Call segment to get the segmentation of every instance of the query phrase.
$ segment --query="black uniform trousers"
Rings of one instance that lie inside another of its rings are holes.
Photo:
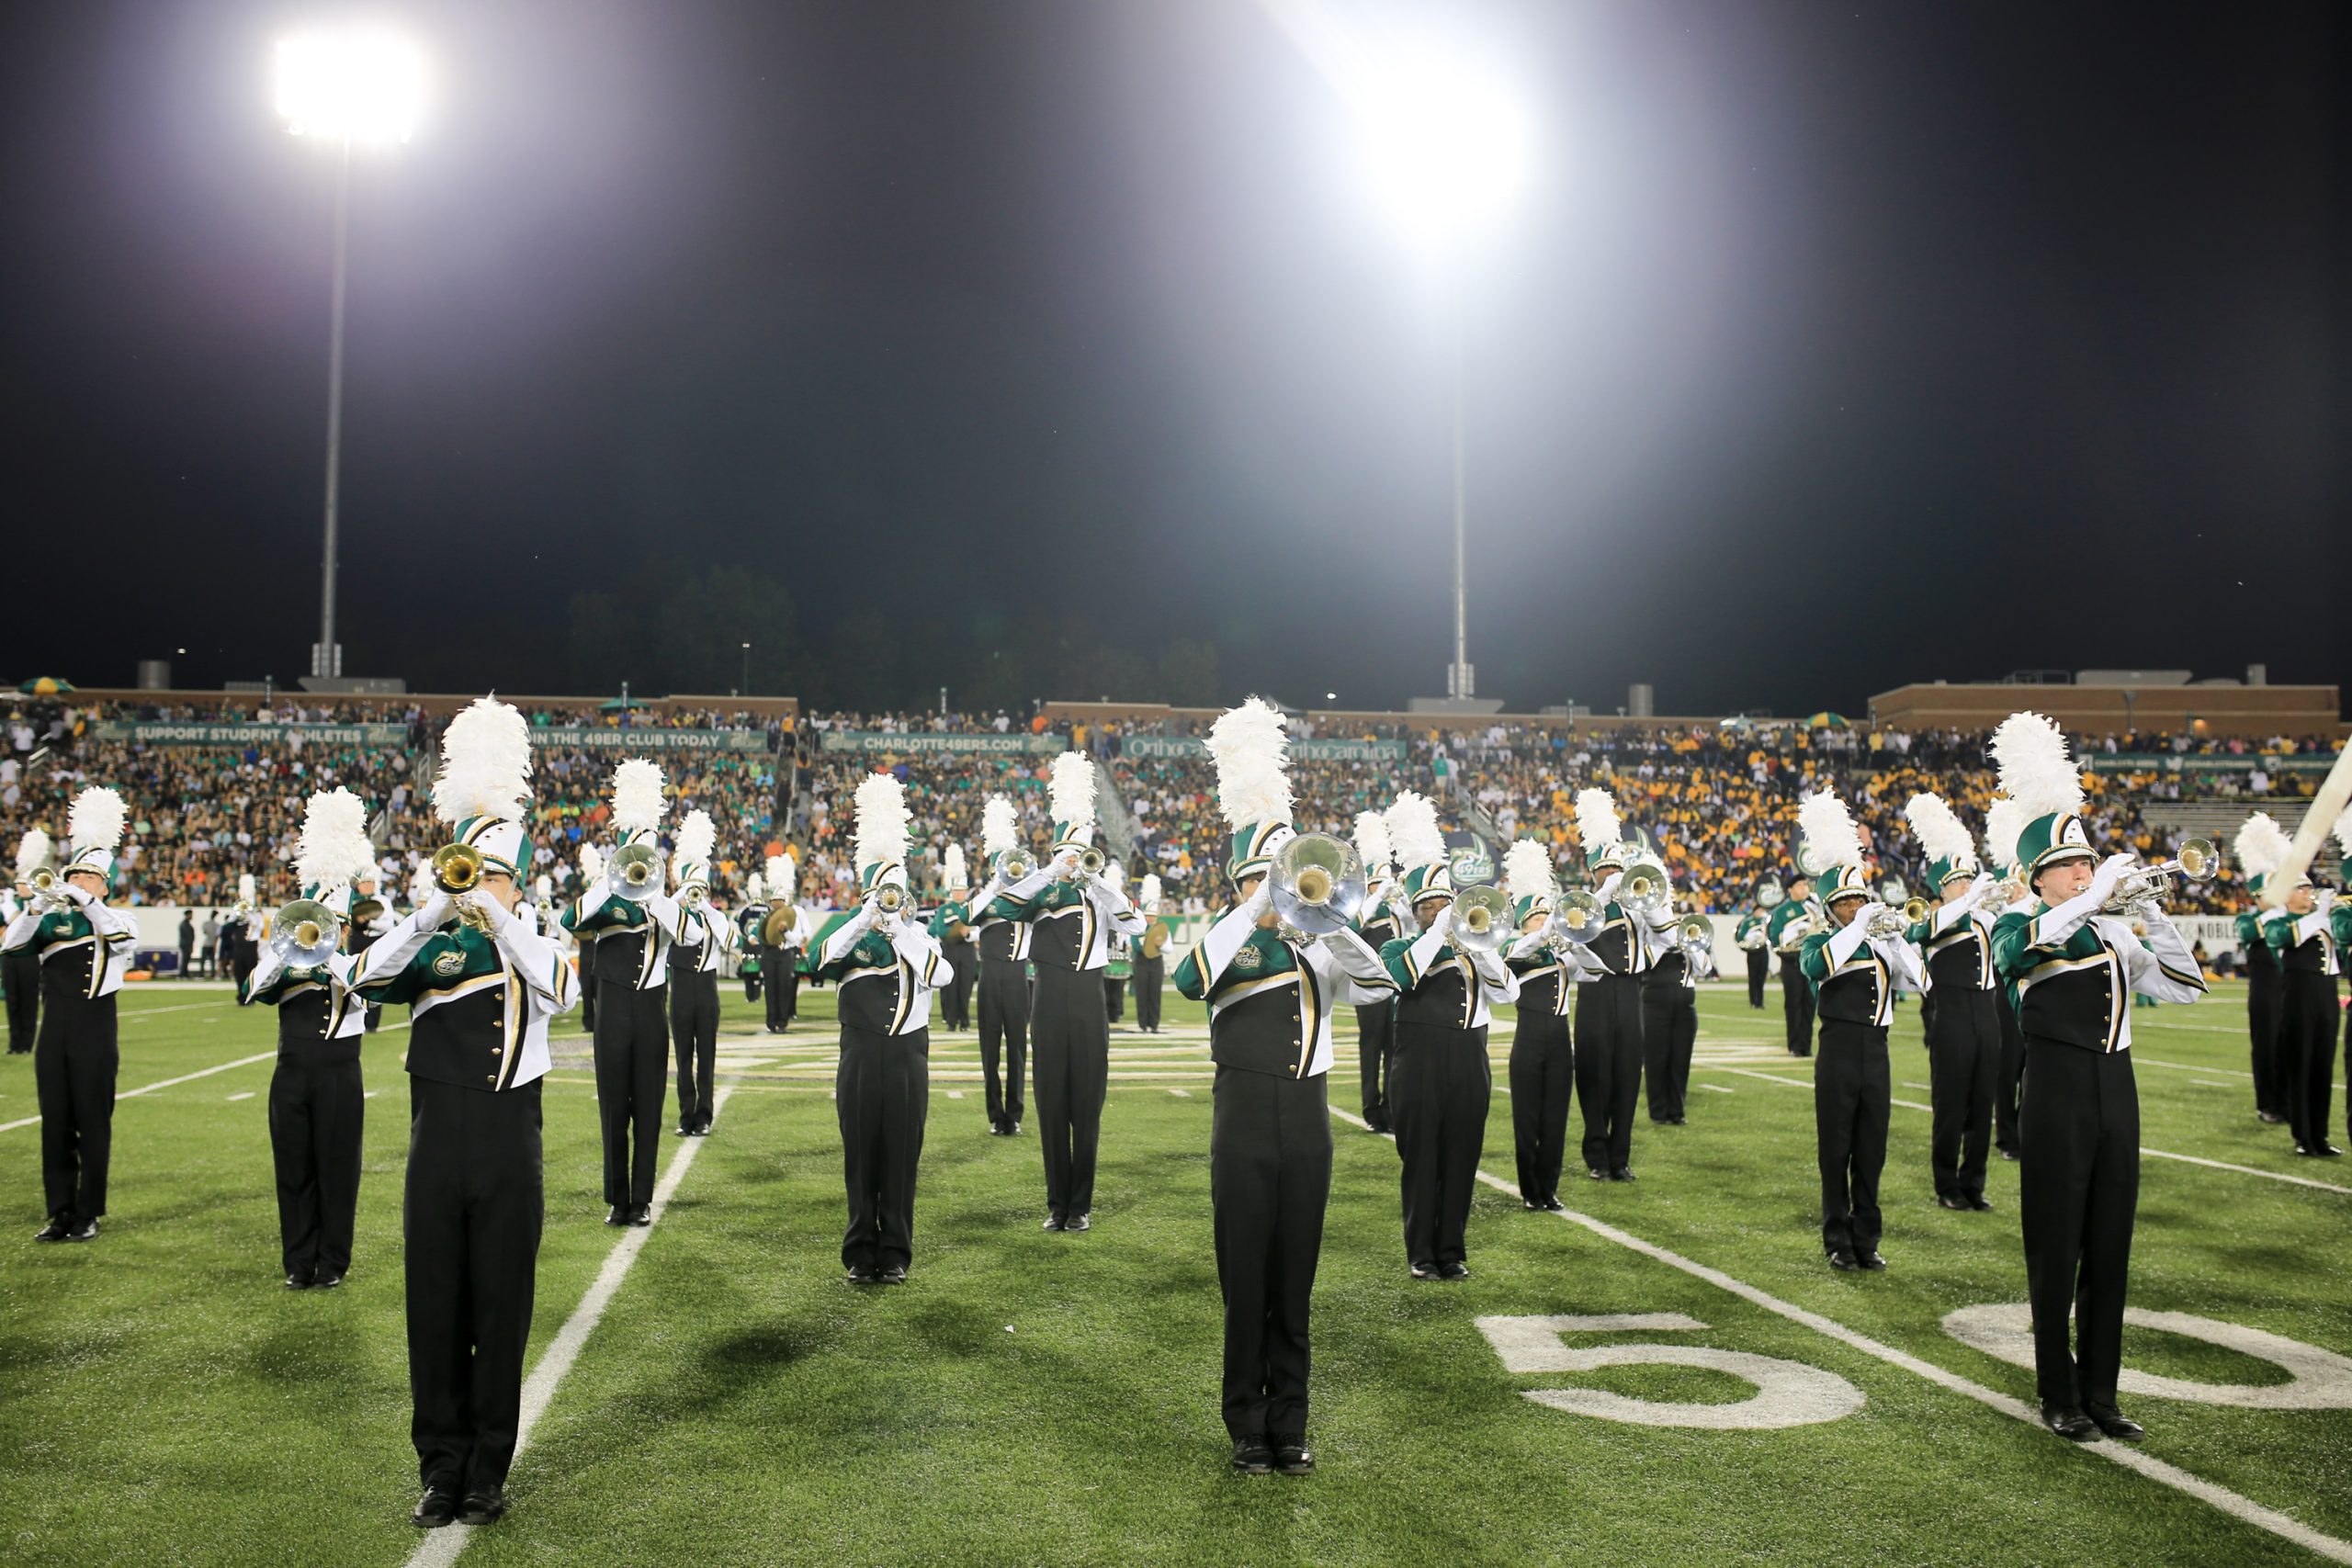
[[[1363,1117],[1375,1133],[1392,1130],[1388,1093],[1393,1066],[1396,1006],[1393,999],[1355,1008],[1359,1038],[1360,1084]]]
[[[1687,1109],[1687,1091],[1697,1028],[1695,991],[1678,978],[1643,981],[1643,1048],[1648,1118],[1655,1122],[1674,1122],[1684,1118]]]
[[[2247,965],[2247,1009],[2254,1094],[2257,1112],[2285,1117],[2289,1100],[2279,1053],[2282,1005],[2282,979],[2274,959],[2269,964]]]
[[[1746,950],[1746,956],[1748,993],[1751,1009],[1760,1010],[1765,1007],[1765,986],[1770,964],[1770,953],[1764,946]]]
[[[2030,1036],[2021,1106],[2020,1213],[2035,1347],[2037,1390],[2041,1400],[2066,1406],[2116,1402],[2130,1254],[2139,1179],[2139,1110],[2130,1051],[2102,1053]]]
[[[1815,1009],[1815,998],[1810,982],[1802,972],[1800,955],[1783,953],[1780,959],[1780,975],[1782,992],[1787,1048],[1791,1055],[1802,1057],[1812,1055]]]
[[[2015,1156],[2022,1146],[2019,1127],[2019,1094],[2025,1062],[2025,1043],[2018,1015],[2006,987],[1996,986],[1992,992],[2001,1043],[1994,1092],[1995,1142],[1996,1146]]]
[[[2289,1125],[2298,1147],[2315,1149],[2327,1145],[2340,1010],[2335,977],[2312,970],[2288,970],[2282,973],[2278,1059],[2285,1088]]]
[[[896,1036],[842,1026],[835,1089],[849,1215],[841,1253],[845,1269],[870,1270],[910,1267],[916,1182],[928,1111],[928,1027]]]
[[[2003,1051],[1999,1010],[1991,990],[1943,986],[1928,993],[1934,1006],[1926,1018],[1932,1106],[1931,1160],[1935,1190],[1939,1196],[1980,1197],[1984,1190],[1993,1111]]]
[[[940,992],[944,1024],[951,1032],[963,1032],[972,1028],[971,1005],[978,960],[974,944],[967,941],[943,943],[944,957],[950,972],[949,983]]]
[[[1060,1220],[1089,1213],[1092,1204],[1102,1112],[1107,1092],[1108,1030],[1102,969],[1069,971],[1050,964],[1038,965],[1029,1029],[1035,1111],[1043,1147],[1048,1211]]]
[[[759,950],[759,961],[762,969],[765,1027],[780,1030],[791,1021],[797,993],[798,973],[794,951],[763,944]]]
[[[1466,1261],[1465,1233],[1491,1097],[1487,1028],[1464,1029],[1399,1020],[1396,1027],[1388,1107],[1402,1163],[1401,1186],[1404,1236],[1408,1263],[1415,1268],[1440,1269]]]
[[[605,1201],[614,1205],[650,1203],[655,1180],[665,1097],[669,1048],[665,1006],[666,986],[644,989],[635,987],[633,970],[612,964],[622,973],[599,977],[600,1000],[593,1046],[603,1145]]]
[[[1329,1124],[1327,1076],[1292,1078],[1221,1065],[1216,1071],[1210,1165],[1216,1255],[1224,1308],[1223,1416],[1230,1436],[1303,1436],[1308,1419],[1309,1313],[1332,1174],[1333,1141]]]
[[[1106,1017],[1109,1021],[1117,1022],[1124,1021],[1126,983],[1125,977],[1114,977],[1105,975]]]
[[[43,967],[44,994],[33,1066],[41,1124],[40,1138],[44,1194],[48,1216],[75,1225],[106,1214],[111,1134],[119,1064],[117,996],[85,997],[88,969],[86,953],[80,963],[69,958]]]
[[[716,971],[689,970],[682,973],[673,967],[668,985],[670,1022],[676,1056],[680,1129],[708,1130],[714,1114],[716,1044],[719,1010],[719,977]]]
[[[1822,1188],[1822,1219],[1825,1250],[1866,1253],[1877,1249],[1883,1230],[1878,1191],[1886,1153],[1891,1101],[1891,1076],[1886,1027],[1837,1020],[1823,1020],[1815,1082],[1817,1152]]]
[[[1555,1199],[1565,1158],[1566,1129],[1574,1078],[1574,1056],[1569,1020],[1547,1008],[1537,1010],[1522,1004],[1518,1010],[1508,1067],[1518,1183],[1523,1201],[1541,1203]]]
[[[1583,1122],[1582,1156],[1588,1168],[1606,1174],[1629,1168],[1632,1124],[1643,1071],[1644,1034],[1642,983],[1636,976],[1613,975],[1578,983],[1575,1007],[1575,1080]]]
[[[1166,961],[1164,957],[1147,958],[1139,956],[1133,961],[1133,979],[1136,1005],[1136,1021],[1139,1030],[1148,1032],[1158,1032],[1160,1025],[1162,995],[1165,982]]]
[[[22,1054],[32,1051],[36,1039],[40,1000],[41,965],[39,953],[29,946],[0,954],[0,985],[5,985],[8,1053]]]
[[[280,1223],[282,1265],[287,1276],[306,1280],[322,1270],[342,1275],[350,1268],[362,1163],[365,1097],[361,1065],[355,1054],[323,1060],[321,1052],[344,1043],[322,1042],[303,1054],[282,1053],[277,1059],[268,1092],[268,1121]]]
[[[406,1315],[413,1404],[412,1435],[423,1483],[464,1492],[503,1484],[514,1454],[544,1210],[539,1082],[495,1093],[411,1077],[412,1129],[403,1204]]]
[[[594,1034],[597,1010],[598,983],[596,977],[595,953],[596,946],[593,934],[581,936],[577,944],[577,973],[582,997],[582,1027],[584,1032]]]
[[[1032,996],[1025,962],[983,960],[978,988],[978,1037],[985,1078],[986,1109],[991,1126],[1007,1128],[1022,1121]],[[1004,1076],[999,1077],[1001,1049]]]

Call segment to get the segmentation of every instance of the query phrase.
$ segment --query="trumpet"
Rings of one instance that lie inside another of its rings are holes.
[[[1929,901],[1923,897],[1915,895],[1905,901],[1901,908],[1901,912],[1906,927],[1922,923],[1928,919],[1932,908]]]
[[[894,883],[882,885],[874,897],[875,907],[881,914],[896,916],[909,905],[909,896],[901,886]]]
[[[2211,840],[2194,838],[2185,840],[2177,858],[2129,872],[2119,884],[2115,894],[2102,908],[2102,912],[2118,915],[2126,913],[2136,904],[2165,899],[2171,892],[2171,879],[2176,873],[2187,881],[2200,883],[2212,879],[2222,863],[2218,848]]]
[[[1616,902],[1636,915],[1652,916],[1665,912],[1672,900],[1671,889],[1664,868],[1654,862],[1638,861],[1623,873],[1617,890]]]
[[[33,897],[51,899],[62,898],[65,886],[64,881],[52,865],[43,865],[35,869],[27,880]]]
[[[325,904],[312,899],[299,898],[280,907],[272,918],[271,948],[289,969],[315,968],[322,965],[334,955],[339,942],[338,918]]]
[[[703,884],[695,883],[687,885],[681,889],[677,900],[681,907],[691,911],[698,911],[707,900],[707,889]]]
[[[1510,899],[1499,888],[1482,885],[1460,892],[1453,902],[1450,943],[1469,953],[1489,953],[1498,950],[1513,930]]]
[[[1866,927],[1866,932],[1872,939],[1900,938],[1913,923],[1906,911],[1882,905],[1871,916]]]
[[[1322,936],[1348,928],[1363,907],[1367,891],[1367,874],[1361,857],[1351,845],[1326,834],[1303,834],[1291,839],[1276,852],[1268,874],[1269,899],[1284,922],[1306,936]]]
[[[469,843],[450,843],[435,851],[430,863],[435,885],[440,890],[454,895],[470,891],[479,884],[484,863],[481,853]]]
[[[1014,883],[1034,874],[1036,869],[1036,862],[1034,854],[1026,849],[1012,848],[998,852],[992,862],[992,875],[1001,884]]]
[[[1107,863],[1102,851],[1087,845],[1080,850],[1077,870],[1074,874],[1064,874],[1057,871],[1060,879],[1067,882],[1101,874]],[[1058,869],[1059,861],[1057,856],[1056,863]]]
[[[660,893],[662,882],[662,858],[660,851],[650,843],[634,842],[618,848],[606,863],[605,878],[616,896],[632,902],[641,902]]]

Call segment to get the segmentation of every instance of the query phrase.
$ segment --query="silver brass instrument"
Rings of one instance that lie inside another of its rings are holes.
[[[1736,943],[1742,951],[1754,951],[1766,947],[1769,938],[1764,921],[1758,920]]]
[[[1498,951],[1512,932],[1511,900],[1501,889],[1482,884],[1459,892],[1453,905],[1450,944],[1470,953],[1487,953]]]
[[[691,911],[699,911],[707,899],[707,889],[703,884],[695,883],[687,885],[681,889],[677,901],[683,908]]]
[[[898,884],[885,884],[878,889],[874,899],[875,908],[883,914],[896,916],[908,906],[909,897],[905,889]]]
[[[1001,884],[1014,883],[1034,874],[1037,868],[1035,855],[1026,849],[1014,848],[999,852],[992,863],[992,875]]]
[[[1546,944],[1556,951],[1576,941],[1589,939],[1597,934],[1605,923],[1605,908],[1592,893],[1583,888],[1569,888],[1559,893],[1555,898],[1553,920],[1547,931]]]
[[[272,918],[271,950],[291,969],[317,968],[326,964],[337,949],[339,939],[339,919],[326,905],[315,899],[299,898],[281,907]]]
[[[1081,877],[1100,874],[1108,862],[1101,850],[1089,845],[1080,849],[1076,873],[1065,874],[1059,871],[1059,860],[1057,858],[1057,876],[1064,881],[1074,881]]]
[[[662,855],[655,846],[639,840],[621,847],[605,862],[605,879],[616,896],[632,902],[641,902],[660,893],[662,886]]]
[[[1695,969],[1702,962],[1712,958],[1714,942],[1713,922],[1707,915],[1694,912],[1682,916],[1672,928],[1673,941],[1684,955],[1688,964]]]
[[[2173,874],[2199,884],[2211,879],[2222,867],[2222,856],[2212,840],[2194,838],[2183,841],[2177,858],[2129,872],[2118,885],[2116,893],[2102,908],[2103,913],[2120,915],[2141,903],[2164,901],[2171,894]]]
[[[1791,921],[1783,930],[1775,952],[1784,954],[1793,954],[1800,951],[1806,941],[1827,929],[1818,909],[1809,908],[1804,919]]]
[[[1906,932],[1912,923],[1905,911],[1883,905],[1871,914],[1866,928],[1867,934],[1873,939],[1899,938]]]
[[[1654,862],[1637,861],[1623,872],[1616,892],[1616,902],[1632,913],[1647,917],[1666,912],[1673,896],[1664,867]]]
[[[1307,937],[1321,936],[1347,929],[1363,908],[1369,883],[1362,857],[1350,843],[1325,834],[1303,834],[1288,840],[1275,854],[1267,875],[1271,903],[1283,920]]]

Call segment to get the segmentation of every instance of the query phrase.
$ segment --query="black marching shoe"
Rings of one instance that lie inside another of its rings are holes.
[[[1617,1167],[1610,1172],[1609,1179],[1613,1182],[1631,1182],[1636,1179],[1634,1172],[1627,1167]]]
[[[1066,1229],[1066,1221],[1062,1215],[1049,1213],[1042,1224],[1042,1229],[1048,1232],[1060,1232]]]
[[[453,1490],[440,1485],[429,1485],[425,1490],[412,1513],[411,1521],[413,1525],[425,1529],[438,1529],[451,1524],[456,1517],[458,1499]]]
[[[1555,1194],[1546,1198],[1542,1205],[1547,1212],[1565,1212],[1566,1206]]]
[[[876,1283],[876,1276],[873,1269],[865,1265],[852,1265],[846,1269],[846,1282],[854,1285]]]
[[[1885,1260],[1876,1249],[1860,1249],[1857,1254],[1857,1259],[1863,1269],[1871,1271],[1884,1271],[1888,1267]]]
[[[2018,1161],[2020,1157],[2019,1152],[2012,1148],[2003,1148],[1998,1151],[2005,1161],[2015,1163]]]
[[[1068,1216],[1061,1228],[1066,1232],[1072,1233],[1085,1232],[1091,1230],[1091,1215],[1087,1213],[1078,1213]]]
[[[1311,1474],[1316,1467],[1312,1453],[1306,1447],[1303,1434],[1277,1435],[1270,1439],[1273,1453],[1272,1466],[1278,1472],[1287,1475]]]
[[[1413,1263],[1409,1269],[1410,1277],[1417,1280],[1434,1280],[1442,1278],[1440,1271],[1433,1264]]]
[[[1455,1262],[1442,1266],[1438,1275],[1442,1280],[1456,1281],[1468,1279],[1471,1272],[1464,1262]]]
[[[1853,1271],[1859,1269],[1860,1266],[1853,1253],[1844,1248],[1836,1248],[1828,1251],[1827,1261],[1834,1269],[1844,1271]]]
[[[2257,1122],[2266,1124],[2279,1124],[2284,1122],[2286,1118],[2277,1111],[2265,1110],[2257,1112]]]
[[[1541,1212],[1544,1207],[1544,1202],[1536,1198],[1522,1198],[1522,1208],[1529,1211]]]
[[[1007,1136],[1018,1136],[1022,1131],[1022,1123],[1018,1118],[1010,1120]]]
[[[610,1206],[605,1223],[609,1226],[618,1226],[627,1224],[628,1220],[628,1205],[615,1204]]]
[[[1597,1181],[1609,1179],[1609,1174],[1604,1168],[1598,1167],[1589,1167],[1588,1171],[1589,1179]]]
[[[652,1222],[651,1207],[650,1203],[638,1203],[630,1207],[627,1223],[632,1226],[640,1227],[650,1226]]]
[[[344,1280],[345,1275],[343,1271],[331,1269],[321,1269],[312,1280],[312,1288],[322,1290],[330,1290],[339,1287]]]
[[[1969,1195],[1968,1201],[1969,1207],[1973,1212],[1983,1213],[1994,1212],[1995,1206],[1980,1192]]]
[[[1966,1198],[1957,1193],[1942,1193],[1938,1195],[1936,1201],[1939,1207],[1951,1211],[1967,1212],[1973,1207]]]
[[[1005,1124],[1001,1121],[992,1121],[989,1125],[989,1135],[993,1136],[1007,1136],[1007,1130]]]
[[[52,1243],[65,1240],[71,1228],[69,1224],[62,1216],[51,1218],[33,1237],[36,1242]]]
[[[2080,1408],[2071,1405],[2059,1405],[2044,1400],[2040,1406],[2040,1417],[2043,1425],[2053,1433],[2070,1441],[2080,1443],[2093,1440],[2100,1435],[2098,1426]]]
[[[1274,1456],[1263,1435],[1251,1435],[1233,1439],[1231,1463],[1233,1470],[1245,1474],[1266,1474],[1272,1472]]]
[[[99,1235],[99,1225],[96,1219],[93,1218],[81,1221],[67,1232],[64,1238],[67,1242],[78,1243],[93,1241]]]
[[[2108,1438],[2120,1441],[2136,1443],[2144,1439],[2146,1433],[2141,1425],[2122,1416],[2114,1405],[2086,1402],[2084,1412]]]
[[[469,1491],[465,1495],[458,1515],[458,1521],[469,1527],[481,1527],[494,1523],[504,1514],[507,1506],[503,1495],[503,1488],[494,1485]]]
[[[673,1136],[680,1137],[689,1137],[695,1135],[695,1130],[692,1123],[682,1123],[674,1131]]]
[[[290,1290],[306,1290],[311,1288],[313,1282],[311,1277],[295,1272],[289,1272],[285,1276],[284,1284],[285,1288]]]
[[[881,1283],[890,1285],[903,1284],[907,1281],[908,1270],[904,1266],[893,1265],[881,1269],[877,1277]]]

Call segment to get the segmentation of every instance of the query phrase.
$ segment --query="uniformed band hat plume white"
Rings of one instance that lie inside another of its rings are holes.
[[[1394,874],[1393,851],[1385,819],[1382,813],[1369,809],[1358,813],[1354,823],[1353,844],[1365,866],[1368,883],[1375,885],[1388,880]]]
[[[354,887],[361,877],[374,871],[374,849],[366,833],[366,804],[345,787],[338,786],[331,791],[315,792],[308,798],[297,848],[296,871],[304,894],[347,918]]]
[[[19,882],[28,881],[34,872],[49,864],[53,852],[52,841],[46,831],[36,828],[28,830],[19,840],[14,863],[16,879]]]
[[[1929,791],[1914,795],[1905,807],[1905,818],[1929,860],[1928,881],[1939,890],[1952,881],[1971,879],[1980,871],[1974,846],[1968,830],[1948,802]]]
[[[526,809],[531,766],[527,724],[519,711],[490,695],[475,700],[451,720],[441,742],[439,766],[433,790],[435,818],[452,828],[454,841],[469,844],[482,855],[486,868],[519,878],[529,869],[530,845],[520,820]]]
[[[964,850],[959,843],[949,843],[943,855],[943,887],[947,893],[957,894],[968,891],[970,886],[967,864]]]
[[[1219,716],[1211,728],[1204,745],[1216,767],[1219,811],[1230,832],[1227,873],[1235,886],[1267,873],[1275,852],[1292,837],[1293,797],[1285,768],[1286,716],[1271,704],[1253,696]]]
[[[2064,733],[2052,720],[2028,710],[2014,714],[1996,727],[1989,747],[1998,769],[2001,795],[2018,802],[2024,819],[2018,830],[2012,860],[2024,867],[2029,882],[2045,868],[2069,860],[2096,858],[2082,815],[2085,800],[2081,778],[2072,760]]]
[[[1067,751],[1053,758],[1048,786],[1048,802],[1054,819],[1054,855],[1070,848],[1091,848],[1096,822],[1096,778],[1093,761],[1082,752]]]
[[[1589,787],[1578,791],[1575,804],[1577,837],[1589,872],[1595,874],[1623,868],[1629,852],[1624,844],[1622,819],[1612,795],[1607,790]]]
[[[2282,828],[2269,814],[2257,812],[2251,815],[2234,837],[2233,848],[2249,893],[2259,895],[2265,890],[2269,877],[2290,852],[2291,841]],[[2342,827],[2338,823],[2339,841]]]
[[[615,770],[612,790],[612,810],[616,846],[625,846],[641,838],[650,838],[656,832],[666,809],[663,772],[659,764],[648,759],[633,758],[622,761]]]
[[[904,784],[894,773],[871,773],[858,784],[854,798],[854,852],[860,891],[867,894],[885,884],[907,886],[905,860],[909,833],[909,815],[904,800]]]
[[[1408,902],[1416,905],[1434,897],[1451,901],[1455,892],[1443,839],[1438,825],[1433,804],[1415,791],[1402,791],[1385,814],[1391,847],[1396,856]]]
[[[1557,891],[1551,853],[1542,841],[1532,838],[1514,840],[1506,852],[1504,865],[1506,887],[1513,901],[1514,922],[1523,922],[1533,915],[1552,913],[1556,906]]]
[[[1800,862],[1818,867],[1815,896],[1824,908],[1847,897],[1873,897],[1863,863],[1863,851],[1859,830],[1846,804],[1832,791],[1824,787],[1806,799],[1800,807],[1799,822],[1804,855]]]
[[[128,812],[121,795],[109,786],[88,786],[76,795],[69,811],[68,830],[70,855],[64,873],[85,872],[99,876],[110,893],[113,886],[118,848]]]
[[[682,891],[690,886],[698,886],[707,890],[710,880],[710,859],[715,844],[715,825],[707,811],[697,808],[688,812],[678,831],[673,847],[673,866],[678,888]]]

